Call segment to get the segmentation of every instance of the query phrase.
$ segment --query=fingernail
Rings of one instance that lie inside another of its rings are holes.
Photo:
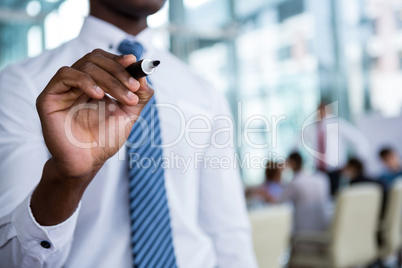
[[[128,55],[124,55],[123,58],[126,59],[130,59],[128,58],[135,56],[132,54],[126,54]]]
[[[135,79],[131,77],[130,79],[129,77],[128,83],[133,86],[138,84],[139,82]]]
[[[99,86],[95,86],[95,91],[98,93],[103,93],[103,91]]]
[[[128,99],[132,99],[136,98],[136,96],[133,92],[129,91],[128,91],[127,95]]]

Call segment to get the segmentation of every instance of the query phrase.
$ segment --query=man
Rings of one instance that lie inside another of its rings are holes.
[[[227,104],[207,83],[190,73],[187,68],[171,55],[153,48],[150,41],[152,33],[147,27],[146,18],[160,9],[164,0],[91,0],[90,16],[86,19],[78,38],[54,50],[46,52],[40,56],[6,68],[0,75],[0,231],[0,258],[2,267],[133,267],[256,267],[250,239],[250,231],[238,172],[234,167],[218,168],[207,163],[211,157],[226,157],[234,161],[234,149],[227,145],[231,134],[221,131],[218,136],[211,133],[227,127],[225,120],[213,120],[215,115],[228,115],[229,111]],[[140,58],[160,59],[161,64],[148,81],[143,78],[136,82],[124,69],[137,60],[131,53]],[[205,122],[212,122],[209,131],[205,127]],[[127,138],[129,146],[123,146]]]
[[[323,101],[318,108],[317,117],[317,121],[312,124],[307,126],[303,131],[302,136],[305,148],[307,146],[308,151],[314,153],[316,169],[327,174],[330,179],[330,183],[331,195],[334,196],[337,192],[339,184],[341,170],[347,161],[348,154],[351,152],[364,160],[370,152],[369,149],[370,147],[367,139],[357,128],[341,118],[331,114],[331,105]],[[298,147],[300,147],[301,142],[299,142]]]
[[[385,169],[380,179],[386,186],[389,189],[395,180],[399,178],[402,178],[402,165],[400,161],[398,154],[391,148],[389,147],[385,147],[380,150],[379,155],[380,159],[381,159],[385,167]]]
[[[356,184],[365,183],[369,183],[378,185],[380,188],[382,192],[382,201],[381,218],[384,214],[387,196],[387,193],[385,185],[380,181],[371,179],[366,177],[364,174],[364,164],[359,159],[355,158],[350,158],[347,163],[343,169],[342,173],[345,178],[350,181],[349,182],[350,186],[352,186]]]
[[[303,170],[303,159],[299,153],[296,152],[289,155],[287,159],[287,166],[292,169],[294,175],[293,179],[285,189],[284,193],[281,199],[282,202],[289,202],[293,204],[294,208],[294,233],[309,231],[322,231],[327,228],[326,209],[329,199],[329,189],[327,179],[319,173],[314,174],[310,174]]]
[[[251,198],[256,197],[268,203],[273,203],[278,202],[279,198],[283,195],[283,185],[281,181],[282,172],[282,168],[281,164],[273,161],[267,161],[265,169],[265,180],[262,185],[255,187],[251,187],[246,190],[246,197]]]

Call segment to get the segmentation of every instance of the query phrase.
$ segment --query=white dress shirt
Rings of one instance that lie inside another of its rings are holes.
[[[7,67],[0,75],[0,267],[132,267],[128,187],[128,164],[124,147],[114,156],[107,161],[86,190],[78,208],[68,220],[56,226],[44,227],[36,223],[29,206],[30,196],[41,177],[43,166],[50,156],[43,139],[40,123],[35,106],[35,100],[58,69],[63,66],[69,66],[96,47],[116,54],[119,43],[126,38],[132,38],[142,43],[145,49],[144,58],[159,59],[161,64],[150,77],[154,88],[157,102],[165,107],[158,107],[164,144],[172,143],[163,151],[168,164],[165,169],[165,181],[170,212],[174,247],[178,266],[186,268],[231,267],[256,267],[250,236],[250,229],[238,170],[232,165],[218,168],[207,161],[207,157],[226,158],[235,161],[234,148],[230,146],[218,146],[226,143],[231,136],[228,132],[212,135],[214,131],[228,127],[228,122],[213,117],[219,115],[230,115],[228,106],[224,98],[207,83],[190,72],[188,68],[168,52],[155,49],[151,44],[152,30],[146,29],[134,38],[112,25],[93,17],[87,17],[79,37],[54,50],[48,51],[39,56]],[[41,246],[41,241],[49,241],[52,246],[48,249]],[[211,130],[207,130],[205,119],[211,121]],[[195,115],[202,115],[205,120],[193,120]],[[195,128],[204,129],[199,133],[191,133]]]
[[[325,174],[317,173],[312,174],[302,171],[300,171],[294,175],[293,179],[286,187],[283,195],[281,199],[282,202],[290,202],[294,208],[294,224],[293,229],[295,233],[305,231],[322,231],[326,229],[328,221],[326,210],[329,200],[329,190],[328,179]]]

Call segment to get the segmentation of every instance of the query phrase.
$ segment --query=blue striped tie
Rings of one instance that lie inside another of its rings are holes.
[[[130,211],[132,238],[132,252],[134,259],[134,268],[151,268],[158,267],[165,268],[177,267],[172,240],[172,236],[169,211],[166,194],[162,156],[164,155],[160,146],[162,144],[158,113],[154,106],[156,102],[153,96],[141,113],[141,119],[135,123],[128,139],[128,145],[127,152],[130,163],[129,172],[129,181]],[[119,51],[123,54],[133,54],[140,60],[143,51],[143,47],[140,43],[124,40],[119,47]]]

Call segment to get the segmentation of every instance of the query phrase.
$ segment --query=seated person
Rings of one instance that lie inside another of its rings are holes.
[[[288,167],[292,169],[294,174],[293,179],[285,189],[284,193],[281,198],[281,202],[289,202],[293,204],[294,208],[294,233],[308,231],[324,231],[327,227],[326,209],[329,201],[329,191],[328,178],[324,178],[322,174],[310,174],[303,170],[303,159],[299,153],[293,153],[289,155],[286,163]]]
[[[364,174],[364,166],[362,162],[358,159],[356,158],[350,158],[343,170],[342,175],[345,178],[349,180],[350,187],[356,184],[365,183],[373,183],[377,185],[381,188],[383,200],[382,201],[381,212],[381,216],[382,218],[384,212],[386,201],[386,188],[384,184],[380,181],[371,179],[366,177]]]
[[[402,165],[400,159],[397,154],[392,148],[388,147],[384,147],[384,148],[380,150],[379,155],[386,169],[384,171],[380,179],[385,185],[388,189],[392,184],[398,177],[402,177]]]
[[[283,193],[283,186],[281,182],[282,169],[280,165],[276,162],[272,161],[268,161],[266,165],[265,174],[265,180],[263,184],[257,187],[247,189],[246,194],[248,196],[257,196],[262,199],[266,202],[277,202]]]

